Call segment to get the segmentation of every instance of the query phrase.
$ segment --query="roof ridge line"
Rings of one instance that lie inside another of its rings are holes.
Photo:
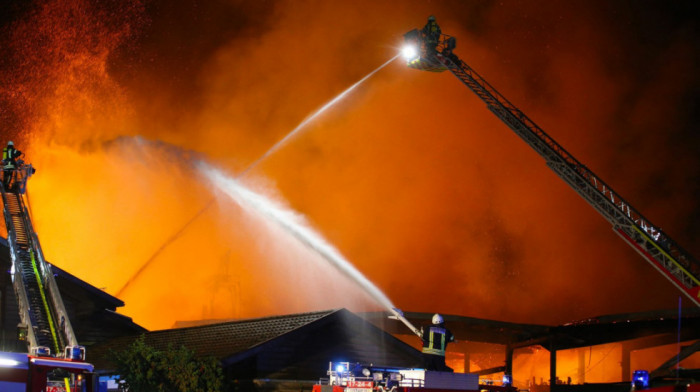
[[[148,331],[149,334],[177,330],[184,330],[204,328],[229,324],[237,324],[257,322],[268,320],[283,319],[293,317],[300,317],[317,314],[322,314],[329,315],[345,308],[337,308],[335,309],[331,309],[320,311],[297,313],[282,315],[277,315],[243,319],[236,320],[224,321],[208,324],[176,328],[170,328]]]

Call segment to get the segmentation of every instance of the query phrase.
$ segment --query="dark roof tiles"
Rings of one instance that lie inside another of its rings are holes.
[[[275,316],[191,327],[154,331],[146,333],[146,344],[160,350],[166,349],[170,344],[174,347],[184,346],[194,351],[197,356],[212,356],[220,360],[235,354],[249,349],[337,312],[337,310],[322,311],[282,316]],[[93,356],[101,357],[110,350],[119,350],[131,344],[138,336],[131,336],[112,340],[109,344],[94,348]]]

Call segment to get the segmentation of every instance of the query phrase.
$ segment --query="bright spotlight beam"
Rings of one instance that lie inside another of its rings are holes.
[[[413,45],[407,45],[402,48],[402,54],[405,59],[409,61],[413,60],[418,57],[418,52],[417,48]]]

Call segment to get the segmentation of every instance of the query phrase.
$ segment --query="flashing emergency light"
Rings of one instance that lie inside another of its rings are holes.
[[[20,364],[20,362],[12,359],[4,358],[0,358],[0,367],[14,367]]]
[[[339,373],[343,373],[345,370],[345,368],[343,364],[338,364],[336,367],[336,371]]]
[[[635,370],[633,373],[632,383],[632,387],[636,390],[645,389],[649,387],[649,372],[645,370]]]
[[[65,349],[64,357],[67,359],[76,360],[85,360],[85,348],[82,346],[67,346]]]
[[[502,385],[505,386],[510,386],[511,384],[511,376],[507,374],[504,374],[502,381]]]
[[[31,348],[31,354],[37,356],[50,356],[51,354],[50,348],[45,346],[37,346]]]
[[[419,56],[417,48],[413,45],[407,45],[402,48],[402,54],[404,58],[408,61],[414,60],[415,59]]]

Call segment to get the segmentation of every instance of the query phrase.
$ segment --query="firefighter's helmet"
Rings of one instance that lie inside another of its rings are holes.
[[[444,323],[443,317],[439,314],[434,314],[432,318],[432,323],[435,325],[439,325]]]
[[[7,146],[14,146],[14,145],[13,141],[8,141]]]
[[[431,15],[428,17],[428,21],[433,22],[436,20],[436,19],[434,15]]]

